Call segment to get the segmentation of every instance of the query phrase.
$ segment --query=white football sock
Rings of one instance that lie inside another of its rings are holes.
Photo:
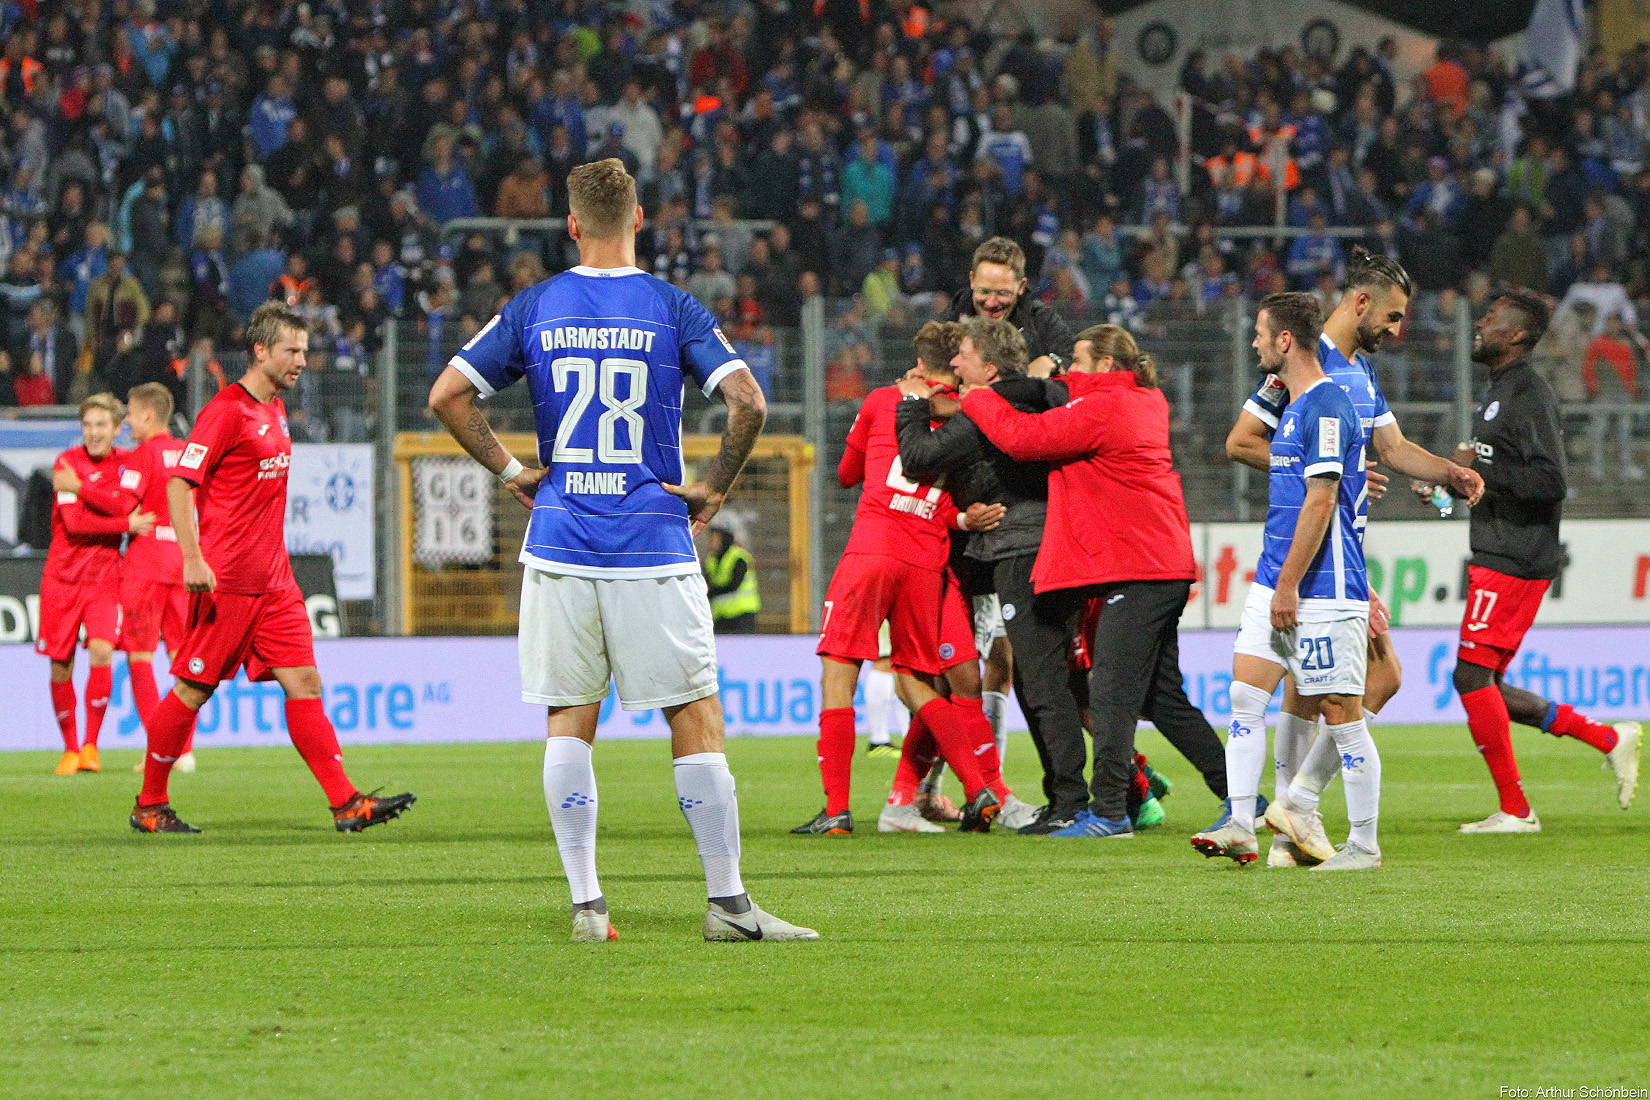
[[[1006,727],[1006,719],[1008,704],[1008,697],[1005,693],[988,691],[982,693],[982,708],[991,727],[998,752],[1000,762],[1005,758],[1007,734]]]
[[[1351,826],[1349,840],[1372,852],[1379,852],[1377,835],[1381,774],[1381,763],[1378,751],[1365,721],[1361,719],[1350,723],[1328,727],[1340,756],[1349,819]]]
[[[946,766],[943,759],[938,759],[928,773],[919,784],[917,792],[927,794],[938,794],[942,789]]]
[[[893,672],[885,672],[872,667],[867,670],[865,689],[866,711],[869,743],[873,745],[890,743],[889,724],[889,704],[895,697],[895,678]]]
[[[1271,694],[1249,684],[1233,681],[1229,691],[1232,708],[1232,719],[1225,748],[1229,796],[1231,801],[1233,825],[1254,832],[1256,802],[1266,755],[1265,711]]]
[[[577,737],[557,736],[547,738],[543,768],[543,781],[546,803],[574,906],[601,898],[595,860],[597,809],[597,788],[591,761],[592,747]]]
[[[1286,795],[1310,748],[1317,729],[1316,719],[1304,719],[1285,711],[1280,714],[1273,738],[1274,776],[1275,780],[1274,797],[1279,800]]]
[[[1341,770],[1340,751],[1335,747],[1334,738],[1321,728],[1289,789],[1289,799],[1294,805],[1308,811],[1317,811],[1322,792]],[[1366,709],[1364,713],[1366,726],[1371,726],[1376,714]]]
[[[744,894],[739,867],[741,851],[738,805],[735,784],[723,753],[696,753],[677,758],[673,761],[673,773],[680,806],[693,834],[705,872],[708,898],[729,898]]]

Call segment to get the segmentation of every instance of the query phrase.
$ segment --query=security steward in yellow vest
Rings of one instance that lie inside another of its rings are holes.
[[[703,566],[713,618],[715,633],[756,633],[756,619],[760,604],[754,560],[748,551],[736,543],[730,530],[722,527],[712,527],[708,533],[709,544]]]

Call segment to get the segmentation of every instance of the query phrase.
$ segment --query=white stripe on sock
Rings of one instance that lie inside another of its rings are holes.
[[[692,832],[704,867],[708,897],[723,898],[744,894],[739,867],[741,848],[736,786],[723,753],[697,753],[673,760],[673,773],[679,804]]]

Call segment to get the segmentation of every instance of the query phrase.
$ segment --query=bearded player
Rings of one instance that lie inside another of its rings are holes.
[[[171,524],[159,523],[147,534],[134,533],[128,541],[121,567],[119,648],[126,653],[135,707],[145,727],[159,698],[151,662],[157,645],[163,636],[171,653],[183,644],[189,599],[183,585],[182,560]],[[67,468],[54,473],[54,486],[78,492],[83,503],[102,514],[123,516],[135,510],[157,516],[167,516],[166,487],[185,445],[171,435],[168,428],[175,404],[170,390],[158,383],[145,383],[129,390],[126,421],[136,445],[125,457],[117,484],[83,483]],[[194,754],[187,749],[174,768],[187,772],[195,770]],[[140,760],[133,770],[142,772],[145,764]]]
[[[307,609],[292,573],[283,535],[291,441],[281,392],[293,388],[304,370],[308,337],[306,321],[277,302],[267,302],[254,311],[247,330],[250,364],[240,380],[219,393],[201,412],[167,485],[169,513],[180,551],[184,585],[190,595],[185,637],[173,657],[174,688],[151,710],[143,787],[129,821],[138,832],[196,833],[201,830],[181,820],[168,803],[168,775],[190,740],[199,709],[220,684],[244,668],[251,680],[277,680],[286,695],[285,715],[292,742],[326,793],[337,831],[353,832],[397,817],[416,800],[409,792],[386,798],[359,792],[345,772],[335,732],[325,713]]]
[[[936,387],[955,386],[950,360],[962,338],[954,323],[929,322],[913,340],[923,381],[904,379],[900,386],[880,387],[867,396],[850,431],[837,476],[845,489],[864,483],[849,540],[827,591],[818,650],[822,663],[819,763],[827,804],[813,819],[791,831],[801,834],[848,834],[853,827],[849,803],[851,766],[855,740],[852,699],[861,663],[879,657],[878,631],[888,621],[897,692],[913,717],[896,778],[896,823],[885,809],[880,830],[933,831],[910,803],[936,749],[957,774],[968,800],[960,826],[965,831],[984,832],[1013,795],[1002,781],[996,744],[977,693],[941,694],[941,673],[977,661],[971,609],[948,565],[950,530],[995,523],[1003,512],[1000,504],[959,512],[941,485],[907,479],[900,461],[895,412],[900,400],[926,398]]]
[[[41,583],[39,629],[35,650],[51,659],[50,684],[52,703],[66,748],[55,770],[58,775],[100,770],[97,741],[110,696],[112,654],[120,629],[119,593],[122,538],[128,534],[146,534],[155,524],[151,513],[100,515],[79,500],[78,486],[113,487],[127,452],[112,446],[124,409],[111,394],[96,394],[81,403],[82,444],[61,454],[54,464],[55,496],[52,511],[52,535]],[[83,626],[91,666],[85,687],[86,731],[83,744],[77,740],[76,701],[72,680],[75,648]]]
[[[1428,480],[1448,485],[1453,493],[1473,503],[1483,493],[1482,479],[1428,452],[1405,437],[1383,395],[1368,355],[1379,350],[1387,337],[1398,335],[1414,290],[1409,274],[1393,259],[1355,249],[1341,300],[1323,323],[1316,349],[1322,370],[1351,400],[1371,449],[1385,465],[1404,473],[1426,468]],[[1339,755],[1326,731],[1319,731],[1314,702],[1303,699],[1289,677],[1274,741],[1275,797],[1267,822],[1294,828],[1275,837],[1267,859],[1270,867],[1289,867],[1319,863],[1335,854],[1317,815],[1317,798],[1341,765]],[[1288,400],[1288,392],[1275,374],[1248,400],[1226,443],[1229,457],[1259,470],[1269,471],[1271,441]],[[1365,706],[1371,718],[1396,694],[1401,682],[1401,665],[1386,633],[1385,610],[1371,591]],[[1278,805],[1298,773],[1303,796],[1299,804]],[[1369,495],[1358,500],[1357,529],[1360,541],[1367,521]],[[1385,478],[1371,474],[1371,485],[1384,485]]]

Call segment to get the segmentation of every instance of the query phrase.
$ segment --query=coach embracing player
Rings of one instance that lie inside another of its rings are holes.
[[[979,244],[972,257],[968,287],[955,292],[943,319],[952,321],[977,316],[1007,321],[1023,336],[1027,351],[1026,375],[1044,379],[1069,365],[1075,342],[1069,326],[1061,313],[1027,295],[1026,258],[1021,246],[1006,237],[992,237]]]

